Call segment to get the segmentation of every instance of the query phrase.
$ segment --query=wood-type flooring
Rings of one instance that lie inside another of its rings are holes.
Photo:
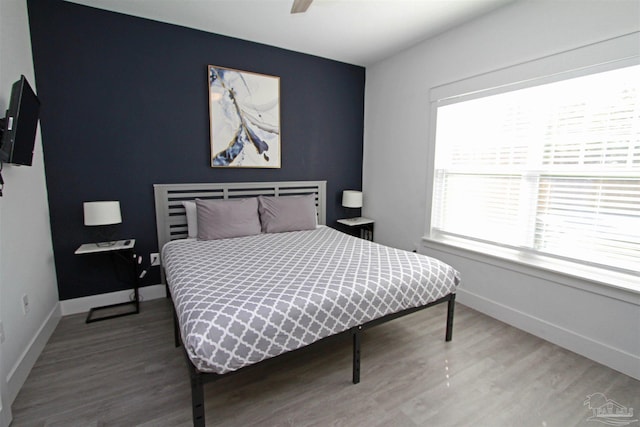
[[[635,421],[640,413],[640,382],[616,371],[500,322],[457,303],[452,342],[446,343],[444,339],[446,304],[442,304],[367,330],[362,335],[361,384],[351,384],[351,341],[349,336],[321,342],[298,352],[285,355],[266,365],[204,386],[207,426],[527,426],[549,427],[585,426],[596,427],[606,425],[590,418],[594,410],[584,404],[589,395],[600,393],[626,408],[633,408]],[[67,316],[61,320],[12,406],[14,420],[10,426],[85,427],[126,426],[156,427],[191,426],[190,385],[182,349],[174,348],[170,300],[160,299],[142,303],[140,314],[88,324],[84,324],[84,315]],[[637,420],[629,426],[640,427]]]

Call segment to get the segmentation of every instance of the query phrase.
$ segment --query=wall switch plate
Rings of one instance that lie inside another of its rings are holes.
[[[22,296],[23,309],[23,313],[26,315],[29,311],[29,301],[27,293]]]
[[[150,265],[153,266],[159,266],[160,264],[159,253],[151,253],[150,256]]]

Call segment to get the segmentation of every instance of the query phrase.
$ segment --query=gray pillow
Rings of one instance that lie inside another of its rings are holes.
[[[209,240],[247,236],[261,233],[261,227],[258,212],[258,202],[257,198],[248,198],[244,199],[220,200],[204,200],[196,199],[198,226],[198,240]]]
[[[315,198],[315,194],[311,194],[303,196],[293,196],[271,197],[259,196],[259,209],[262,231],[266,233],[273,233],[291,231],[310,230],[316,228],[317,220]]]

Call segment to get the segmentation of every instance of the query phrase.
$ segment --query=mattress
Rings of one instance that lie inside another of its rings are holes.
[[[199,371],[224,374],[298,348],[389,314],[424,305],[454,292],[459,281],[458,272],[445,263],[430,257],[388,247],[348,235],[325,226],[315,230],[277,233],[208,241],[188,239],[169,242],[161,252],[167,280],[179,322],[181,337],[189,358]]]

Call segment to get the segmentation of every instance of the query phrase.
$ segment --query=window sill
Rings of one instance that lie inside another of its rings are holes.
[[[428,248],[514,271],[591,292],[640,305],[640,275],[633,275],[610,271],[603,269],[537,255],[525,254],[516,250],[499,247],[487,244],[473,242],[451,237],[441,237],[423,236],[422,241],[424,246]]]

